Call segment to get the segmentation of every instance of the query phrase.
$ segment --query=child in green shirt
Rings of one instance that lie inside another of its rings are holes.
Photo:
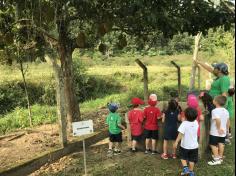
[[[116,155],[121,153],[120,146],[121,146],[122,138],[122,134],[121,129],[125,129],[125,128],[121,123],[121,118],[119,114],[117,113],[116,112],[118,108],[118,105],[115,103],[109,103],[108,106],[108,108],[110,112],[106,119],[106,124],[108,124],[109,132],[109,147],[108,154],[112,154],[114,153]],[[115,144],[114,148],[114,152],[113,149],[113,144]]]

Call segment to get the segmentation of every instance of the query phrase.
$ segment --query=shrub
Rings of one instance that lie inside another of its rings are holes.
[[[16,107],[11,113],[9,113],[1,118],[0,119],[0,134],[5,134],[5,133],[13,130],[18,128],[22,129],[28,127],[29,127],[28,109],[20,107]],[[33,126],[41,125],[44,124],[53,123],[57,121],[56,109],[55,107],[47,106],[43,106],[36,104],[31,107],[32,113],[32,120]]]

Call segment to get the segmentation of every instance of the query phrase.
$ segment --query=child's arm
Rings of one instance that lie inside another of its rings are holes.
[[[118,127],[124,130],[126,129],[125,126],[121,125],[123,124],[118,124]]]
[[[215,121],[216,121],[216,125],[219,135],[221,135],[225,133],[226,132],[222,129],[221,128],[221,122],[219,118],[216,118]]]
[[[178,117],[178,121],[181,122],[181,114],[179,114]]]
[[[199,118],[200,121],[204,121],[204,116],[201,114]]]
[[[173,147],[176,149],[178,145],[178,144],[181,140],[183,136],[183,134],[179,132],[178,136],[175,142],[174,141]]]
[[[165,113],[163,113],[162,116],[162,123],[166,122],[165,121]]]

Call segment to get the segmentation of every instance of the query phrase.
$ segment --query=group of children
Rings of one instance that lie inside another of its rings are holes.
[[[179,155],[183,168],[181,175],[189,174],[190,176],[194,175],[193,169],[195,164],[198,160],[198,143],[200,136],[200,120],[205,120],[198,103],[198,98],[192,94],[188,95],[187,100],[187,107],[183,112],[179,103],[178,96],[172,96],[168,103],[167,109],[163,109],[162,111],[156,106],[158,103],[156,94],[150,94],[148,101],[148,106],[141,110],[140,105],[145,105],[144,101],[138,98],[131,98],[132,109],[127,113],[131,132],[131,152],[137,152],[137,144],[141,141],[144,136],[145,140],[145,154],[151,153],[153,155],[158,153],[156,146],[156,143],[158,139],[158,119],[161,119],[164,124],[164,132],[163,136],[164,140],[163,147],[163,152],[161,155],[161,159],[176,158],[176,152],[178,144],[181,141],[179,149]],[[207,163],[210,165],[214,165],[221,164],[223,160],[224,145],[226,136],[229,132],[229,112],[223,107],[226,103],[226,97],[222,96],[216,96],[213,101],[214,108],[211,113],[211,122],[209,142],[213,155],[212,154],[213,160]],[[108,153],[117,154],[121,153],[120,146],[122,139],[122,134],[121,130],[126,128],[121,124],[121,118],[116,111],[118,109],[118,105],[114,103],[111,103],[107,105],[110,112],[106,120],[109,127],[109,149]],[[168,143],[172,141],[172,153],[168,155]],[[113,143],[115,145],[113,151]]]

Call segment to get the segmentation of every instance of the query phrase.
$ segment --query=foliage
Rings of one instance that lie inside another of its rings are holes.
[[[25,128],[31,126],[29,125],[28,116],[28,110],[24,108],[17,107],[15,110],[1,118],[0,119],[0,133],[1,135],[6,133],[15,129],[20,129]],[[39,125],[50,123],[55,123],[57,120],[56,111],[56,107],[37,105],[37,104],[32,106],[32,122],[34,126]]]

